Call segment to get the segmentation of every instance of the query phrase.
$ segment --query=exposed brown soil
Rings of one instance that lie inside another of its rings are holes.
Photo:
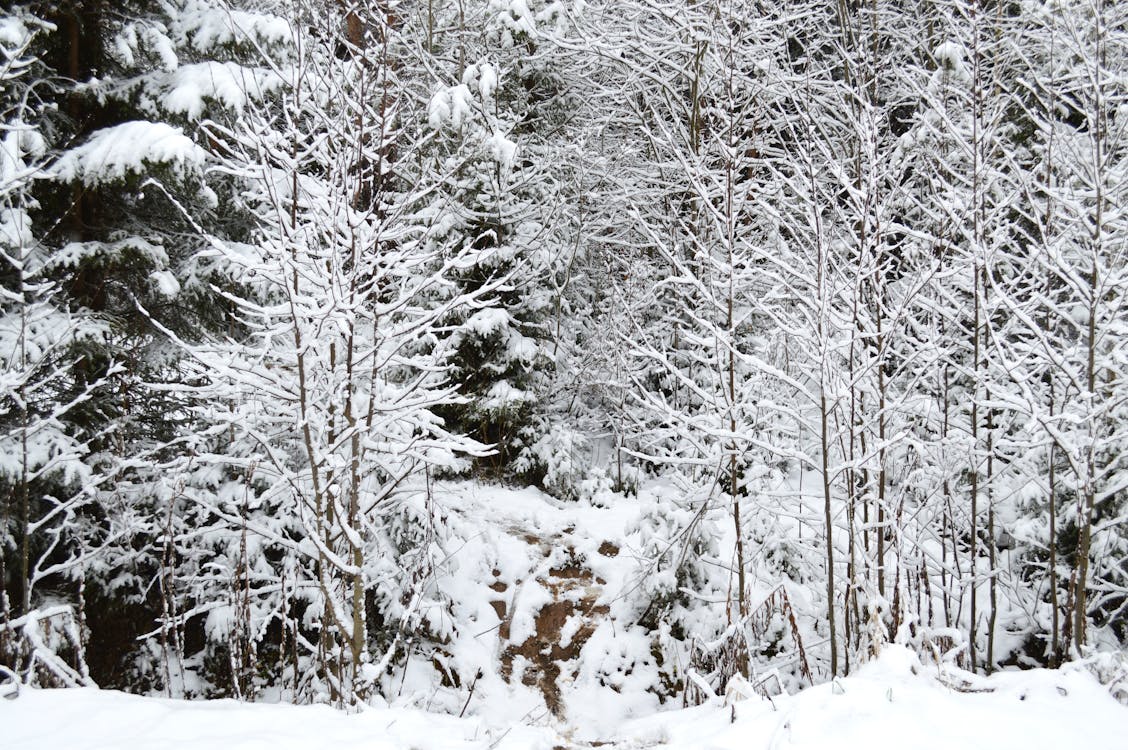
[[[507,643],[512,619],[499,614],[503,621],[500,632],[503,643],[501,658],[501,674],[508,682],[517,677],[526,685],[538,687],[549,709],[560,718],[564,708],[561,702],[559,680],[565,669],[570,677],[574,672],[573,663],[597,627],[599,619],[608,614],[608,606],[596,604],[605,582],[576,560],[573,549],[568,549],[568,563],[550,569],[546,577],[536,580],[552,594],[553,600],[541,607],[534,619],[535,633],[520,644]],[[561,645],[563,629],[572,617],[581,617],[580,625],[566,645]],[[522,656],[526,663],[520,675],[514,675],[514,661]],[[548,547],[540,539],[526,540],[547,551]],[[496,612],[498,603],[504,608],[504,602],[494,602]]]
[[[599,554],[608,557],[614,557],[618,555],[620,551],[620,547],[609,541],[603,541],[597,551]]]

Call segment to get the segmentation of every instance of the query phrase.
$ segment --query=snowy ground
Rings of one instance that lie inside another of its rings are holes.
[[[697,708],[665,711],[649,688],[656,680],[650,637],[635,625],[639,572],[647,563],[645,516],[655,507],[654,490],[628,502],[563,502],[536,491],[451,482],[436,487],[432,498],[446,533],[435,550],[437,570],[428,621],[445,645],[417,646],[395,680],[387,705],[350,715],[322,706],[285,705],[286,691],[253,705],[227,701],[178,701],[90,689],[59,691],[24,689],[14,700],[0,700],[0,750],[111,750],[293,750],[570,749],[601,745],[622,750],[744,750],[806,748],[813,750],[975,750],[1128,750],[1128,711],[1083,667],[1003,673],[984,678],[922,664],[904,648],[887,646],[880,659],[836,682],[768,700],[734,693]],[[460,678],[461,687],[443,686],[436,665]],[[557,663],[537,657],[558,647],[569,656]],[[547,704],[547,691],[559,701],[554,710]],[[1115,688],[1128,701],[1128,683]]]
[[[993,750],[1122,750],[1128,746],[1128,710],[1083,669],[1005,673],[974,680],[961,691],[944,684],[967,675],[939,680],[936,668],[923,666],[907,650],[889,646],[880,658],[849,678],[770,701],[752,698],[662,713],[628,722],[607,738],[618,749],[665,748],[672,750],[800,750],[938,750],[983,748]],[[92,689],[50,691],[24,689],[15,700],[0,701],[0,723],[5,750],[127,748],[131,750],[312,750],[319,747],[346,750],[516,749],[547,750],[588,746],[571,741],[575,728],[556,725],[491,725],[483,719],[429,714],[416,709],[389,707],[350,716],[325,707],[239,704],[233,701],[191,702],[139,697]]]

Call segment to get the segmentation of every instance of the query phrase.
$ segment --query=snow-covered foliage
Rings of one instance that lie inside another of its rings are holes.
[[[179,129],[164,123],[137,121],[124,123],[94,132],[86,142],[62,154],[54,165],[55,175],[58,179],[69,182],[80,182],[88,186],[120,181],[128,175],[142,174],[156,165],[168,165],[180,176],[189,171],[200,171],[205,158],[204,151]]]
[[[85,560],[84,538],[78,517],[89,509],[94,478],[85,460],[88,454],[87,436],[73,426],[75,415],[114,368],[111,363],[101,374],[87,371],[81,349],[105,334],[106,328],[86,314],[66,309],[58,282],[52,276],[55,257],[42,239],[46,228],[32,218],[38,206],[32,187],[49,175],[47,139],[42,135],[53,85],[42,80],[43,68],[32,52],[37,37],[51,32],[51,25],[17,8],[0,17],[0,231],[0,433],[0,482],[5,492],[0,519],[0,659],[30,684],[79,686],[89,679],[83,660],[83,635],[70,603],[56,601],[40,609],[43,588],[54,580],[80,581]],[[58,655],[64,651],[70,654],[73,666]]]

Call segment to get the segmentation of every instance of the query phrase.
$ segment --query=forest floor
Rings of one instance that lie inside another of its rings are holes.
[[[1124,750],[1128,747],[1128,711],[1084,667],[1005,673],[984,677],[922,663],[907,648],[887,646],[878,659],[840,680],[768,699],[736,692],[693,708],[665,711],[650,688],[661,678],[649,635],[637,626],[641,572],[648,564],[646,520],[652,501],[563,503],[535,490],[454,483],[437,487],[429,497],[444,534],[432,549],[438,572],[429,627],[444,639],[443,645],[416,649],[396,677],[397,691],[385,705],[348,715],[324,706],[287,706],[284,693],[253,704],[233,701],[183,701],[92,689],[50,691],[24,688],[16,698],[0,701],[0,748],[6,750],[127,748],[131,750],[342,750],[519,749],[544,750],[590,748],[692,750],[877,749]]]

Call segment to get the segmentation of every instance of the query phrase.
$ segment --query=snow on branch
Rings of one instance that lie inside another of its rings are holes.
[[[95,131],[86,142],[64,153],[54,165],[54,175],[63,182],[80,182],[89,187],[122,180],[128,175],[145,173],[152,165],[168,165],[181,177],[200,170],[206,158],[206,152],[192,141],[180,128],[163,123],[143,121],[133,121]]]

